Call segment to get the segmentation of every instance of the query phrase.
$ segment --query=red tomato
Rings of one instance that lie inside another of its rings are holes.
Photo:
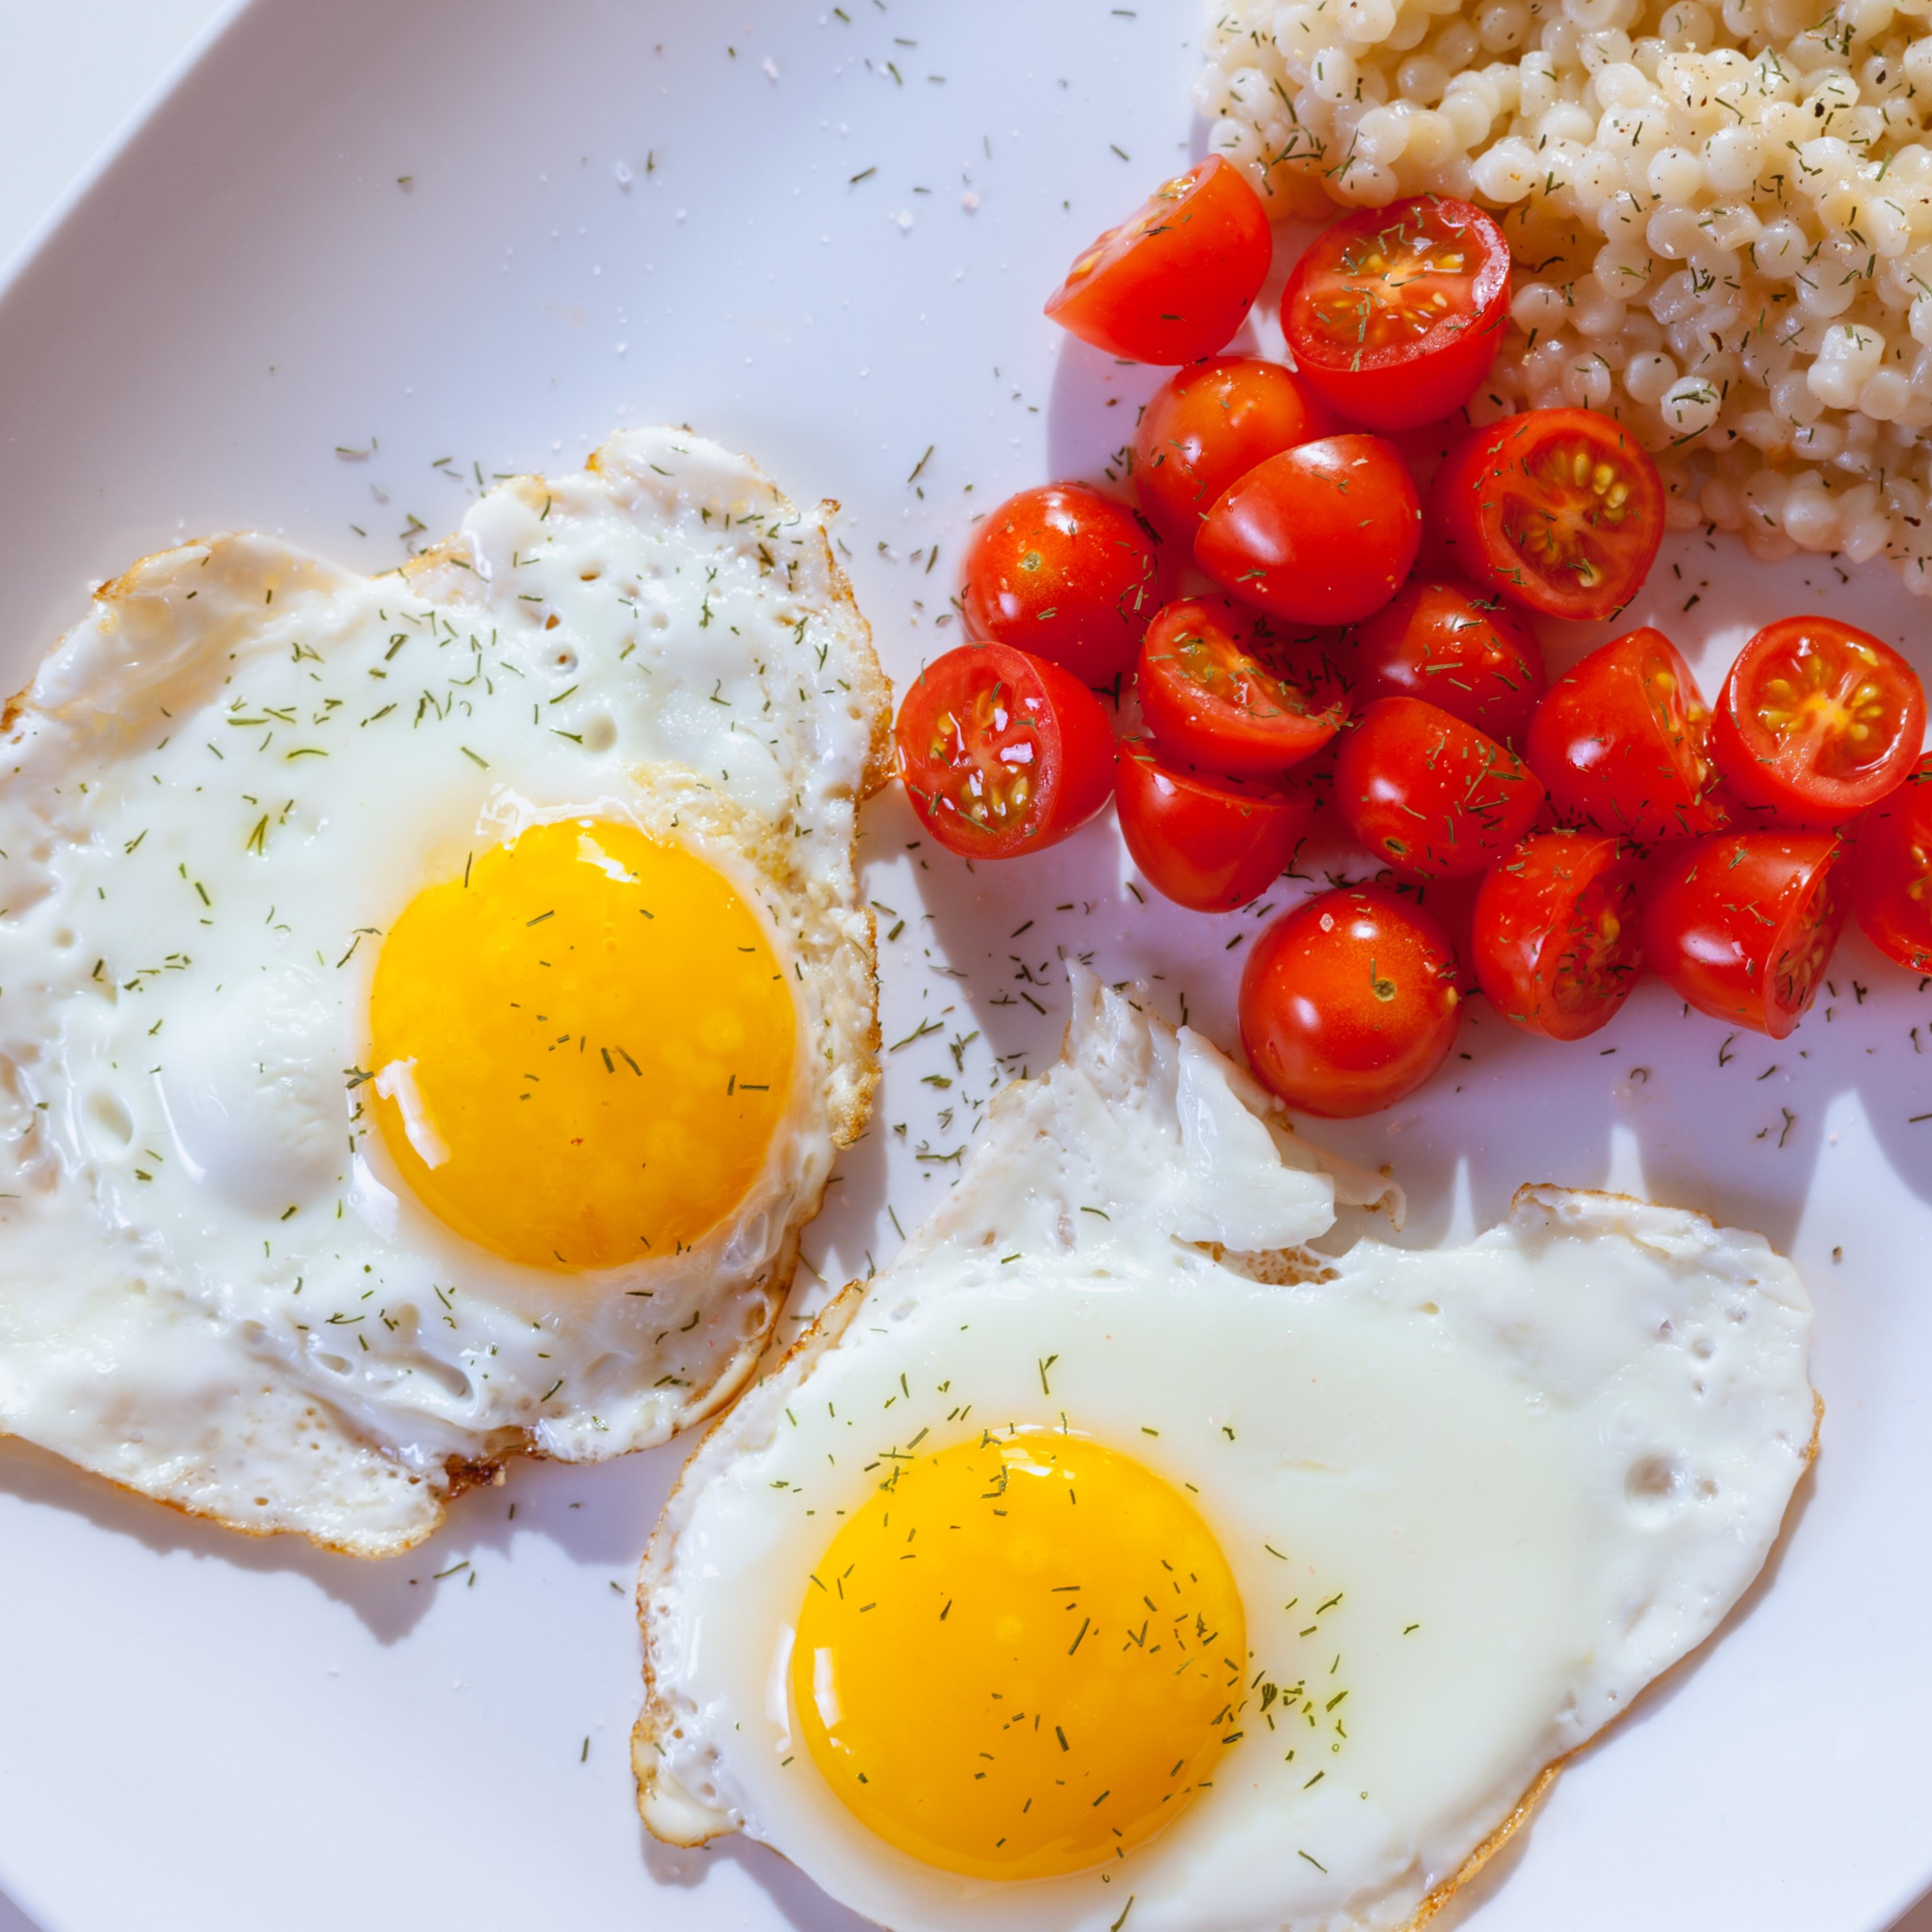
[[[1471,874],[1404,882],[1394,888],[1436,919],[1450,941],[1458,969],[1456,984],[1459,994],[1466,998],[1481,990],[1473,970],[1473,931],[1474,909],[1484,874]]]
[[[1314,814],[1314,802],[1305,791],[1272,784],[1203,774],[1162,762],[1145,741],[1126,741],[1119,746],[1115,784],[1119,824],[1129,851],[1145,877],[1163,896],[1193,910],[1211,912],[1231,910],[1253,899],[1286,870]]]
[[[1642,937],[1638,903],[1642,881],[1641,860],[1628,842],[1610,835],[1558,830],[1528,838],[1485,877],[1478,892],[1472,934],[1474,969],[1482,989],[1500,1015],[1528,1031],[1563,1041],[1581,1038],[1608,1022],[1628,995],[1642,970]]]
[[[1644,920],[1645,961],[1686,1001],[1709,1015],[1782,1039],[1789,1034],[1810,1004],[1842,927],[1846,910],[1838,840],[1830,832],[1792,831],[1720,834],[1666,851],[1651,886]]]
[[[1530,410],[1474,432],[1449,454],[1432,483],[1430,522],[1443,560],[1514,602],[1552,616],[1594,622],[1613,617],[1641,588],[1658,550],[1664,526],[1664,494],[1654,464],[1635,439],[1612,419],[1586,409]]]
[[[1105,685],[1132,663],[1148,621],[1161,602],[1159,562],[1150,537],[1127,507],[1081,484],[1058,484],[1022,490],[989,513],[970,542],[963,565],[962,604],[971,635],[1006,644],[1062,664],[1089,685]]]
[[[1252,357],[1227,356],[1179,370],[1155,393],[1142,413],[1133,449],[1133,476],[1141,506],[1161,535],[1190,552],[1201,522],[1216,500],[1252,467],[1282,450],[1334,434],[1338,427],[1324,405],[1309,394],[1286,366]]]
[[[1916,974],[1932,974],[1932,756],[1922,759],[1906,782],[1866,814],[1854,828],[1849,865],[1852,909],[1866,936],[1887,956]]]
[[[946,849],[970,858],[997,859],[1047,848],[1064,838],[1100,811],[1112,787],[1112,736],[1106,711],[1094,694],[1057,664],[998,644],[972,644],[954,649],[924,668],[908,690],[895,726],[898,770],[920,821]]]
[[[1386,695],[1424,698],[1502,742],[1516,742],[1547,684],[1542,652],[1533,632],[1495,597],[1459,580],[1416,578],[1405,586],[1390,604],[1357,626],[1348,674],[1352,695],[1359,707]]]
[[[1329,654],[1335,639],[1326,632],[1291,634],[1228,597],[1182,599],[1165,607],[1150,623],[1140,655],[1137,688],[1143,716],[1165,753],[1209,770],[1248,776],[1278,772],[1311,755],[1330,740],[1348,716],[1349,702]]]
[[[1464,202],[1429,194],[1346,216],[1312,242],[1292,272],[1282,299],[1281,321],[1296,364],[1310,387],[1348,419],[1374,429],[1407,429],[1434,422],[1462,407],[1486,375],[1502,342],[1509,300],[1510,253],[1501,230],[1488,214]]]
[[[1163,184],[1127,221],[1102,233],[1078,259],[1046,306],[1046,315],[1083,340],[1114,356],[1158,365],[1195,362],[1222,348],[1239,328],[1266,277],[1272,259],[1272,237],[1266,209],[1240,170],[1218,155]]]
[[[1544,787],[1515,754],[1461,719],[1418,699],[1388,697],[1369,705],[1342,740],[1336,774],[1335,800],[1355,838],[1369,851],[1411,878],[1446,877],[1480,871],[1528,832],[1544,802]]]
[[[1392,445],[1372,436],[1346,434],[1306,442],[1264,460],[1226,490],[1213,505],[1196,538],[1195,559],[1224,588],[1274,616],[1304,623],[1342,623],[1365,617],[1389,601],[1408,574],[1420,544],[1420,499],[1405,465]]]
[[[1926,704],[1920,679],[1900,655],[1876,638],[1828,617],[1799,616],[1761,628],[1736,659],[1722,692],[1711,730],[1710,752],[1743,802],[1768,808],[1785,824],[1822,826],[1843,824],[1894,789],[1912,770],[1924,742]]]
[[[1626,634],[1592,652],[1553,685],[1532,717],[1526,738],[1526,756],[1562,817],[1646,842],[1702,833],[1723,827],[1727,818],[1714,791],[1718,773],[1705,753],[1709,712],[1684,659],[1663,633],[1646,627]]]
[[[1328,1117],[1351,1117],[1374,1112],[1406,1096],[1430,1078],[1449,1053],[1458,1024],[1456,962],[1438,922],[1418,907],[1378,886],[1363,886],[1317,896],[1269,924],[1252,950],[1241,982],[1238,1005],[1240,1040],[1257,1078],[1292,1107]]]

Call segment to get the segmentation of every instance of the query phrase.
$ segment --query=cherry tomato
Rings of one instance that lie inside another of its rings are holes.
[[[1854,827],[1849,865],[1852,910],[1868,938],[1890,958],[1918,974],[1932,974],[1932,756],[1922,760],[1905,782],[1868,812]]]
[[[1718,775],[1705,750],[1710,716],[1691,673],[1677,649],[1660,632],[1647,627],[1625,634],[1588,655],[1552,686],[1532,718],[1526,737],[1526,755],[1561,817],[1647,842],[1714,831],[1726,824],[1726,815],[1714,790]]]
[[[1422,698],[1474,725],[1499,742],[1518,740],[1547,683],[1540,646],[1526,623],[1502,606],[1499,598],[1460,581],[1417,578],[1404,586],[1391,603],[1356,627],[1348,674],[1352,695],[1359,707],[1386,695]]]
[[[1078,337],[1110,354],[1157,365],[1191,363],[1222,348],[1239,328],[1268,274],[1272,257],[1272,236],[1266,210],[1239,168],[1214,156],[1163,184],[1127,221],[1102,233],[1077,260],[1046,307],[1045,314]]]
[[[1651,885],[1644,920],[1645,961],[1686,1001],[1709,1015],[1782,1039],[1789,1034],[1811,1002],[1842,927],[1846,908],[1838,840],[1828,831],[1722,833],[1666,851]]]
[[[1346,216],[1312,242],[1291,273],[1282,298],[1280,318],[1297,368],[1311,388],[1349,420],[1374,429],[1406,429],[1432,422],[1462,407],[1486,375],[1502,342],[1509,300],[1510,250],[1491,217],[1463,201],[1426,195]]]
[[[920,820],[944,847],[968,858],[997,859],[1045,848],[1068,836],[1101,810],[1112,788],[1113,747],[1108,713],[1092,692],[1059,665],[1006,646],[988,642],[958,646],[926,667],[910,686],[895,728],[899,772]]]
[[[1894,789],[1912,770],[1923,745],[1926,711],[1921,680],[1901,656],[1876,638],[1828,617],[1801,616],[1774,622],[1757,632],[1736,659],[1721,694],[1711,728],[1710,752],[1737,795],[1748,804],[1769,808],[1785,824],[1820,826],[1843,824]]]
[[[1642,970],[1642,935],[1638,902],[1642,882],[1641,860],[1628,842],[1610,835],[1559,830],[1531,836],[1487,873],[1478,893],[1472,934],[1474,969],[1483,991],[1499,1014],[1527,1031],[1563,1040],[1582,1038],[1606,1023],[1624,1000]]]
[[[1653,461],[1633,436],[1612,419],[1586,409],[1531,410],[1473,432],[1445,459],[1432,483],[1430,518],[1442,560],[1514,602],[1553,616],[1592,622],[1612,618],[1641,588],[1660,547],[1664,524],[1664,494]]]
[[[1160,604],[1160,566],[1150,536],[1126,506],[1081,484],[1057,484],[1022,490],[990,512],[970,541],[963,565],[962,602],[966,623],[973,637],[1004,643],[1062,664],[1089,685],[1105,685],[1132,663],[1148,621]]]
[[[1466,999],[1481,990],[1473,969],[1473,933],[1474,908],[1485,874],[1472,873],[1450,877],[1400,881],[1390,887],[1418,904],[1438,921],[1450,941],[1458,970],[1455,983],[1459,994]]]
[[[1303,902],[1268,925],[1252,949],[1242,978],[1238,1009],[1242,1042],[1256,1076],[1279,1097],[1306,1112],[1340,1118],[1372,1112],[1402,1099],[1429,1079],[1449,1053],[1459,1022],[1456,962],[1441,926],[1420,908],[1382,888],[1370,886],[1325,893]]]
[[[1270,782],[1205,774],[1168,764],[1144,741],[1129,740],[1119,746],[1115,784],[1119,824],[1128,850],[1145,878],[1166,897],[1194,910],[1210,912],[1231,910],[1252,900],[1286,870],[1314,814],[1314,800],[1304,791]]]
[[[1143,716],[1166,754],[1212,770],[1250,776],[1280,772],[1316,752],[1332,738],[1348,715],[1349,703],[1330,656],[1335,638],[1324,632],[1294,632],[1226,596],[1182,599],[1165,607],[1150,623],[1141,652],[1136,686]]]
[[[1420,528],[1419,498],[1407,470],[1394,447],[1377,436],[1346,434],[1309,442],[1266,459],[1228,489],[1213,505],[1196,538],[1195,559],[1224,588],[1274,616],[1304,623],[1342,623],[1365,617],[1388,602],[1407,576],[1418,553]]]
[[[1515,754],[1459,718],[1416,698],[1388,697],[1370,704],[1342,740],[1336,773],[1335,800],[1351,831],[1364,848],[1406,875],[1422,878],[1478,872],[1527,834],[1544,802],[1544,787]]]
[[[1303,442],[1331,435],[1339,428],[1324,405],[1308,392],[1286,366],[1252,357],[1226,356],[1179,370],[1154,394],[1142,414],[1134,446],[1133,475],[1140,505],[1160,534],[1190,553],[1200,523],[1225,490],[1264,459]]]

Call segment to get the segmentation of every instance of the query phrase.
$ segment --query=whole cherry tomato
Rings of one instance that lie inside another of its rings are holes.
[[[1459,1021],[1456,961],[1439,924],[1417,905],[1372,885],[1325,893],[1303,902],[1268,925],[1252,949],[1242,978],[1238,1009],[1241,1041],[1256,1077],[1280,1099],[1305,1112],[1335,1118],[1358,1116],[1390,1105],[1420,1087],[1440,1066],[1452,1046]]]
[[[1201,522],[1216,500],[1246,472],[1268,458],[1304,442],[1330,436],[1340,427],[1324,404],[1309,393],[1286,366],[1254,357],[1224,356],[1180,369],[1156,391],[1142,415],[1133,451],[1133,478],[1141,506],[1160,534],[1190,554]]]
[[[1163,184],[1127,221],[1104,232],[1082,254],[1046,307],[1046,316],[1082,339],[1111,354],[1157,365],[1192,362],[1222,348],[1238,328],[1266,277],[1272,259],[1272,237],[1267,211],[1240,170],[1218,155]]]
[[[1148,534],[1127,507],[1081,484],[1057,484],[1022,490],[990,512],[971,538],[963,564],[962,604],[968,628],[974,637],[1007,644],[1060,664],[1089,685],[1105,685],[1132,663],[1148,622],[1161,603],[1160,564]]]
[[[1552,616],[1594,622],[1613,617],[1642,587],[1660,546],[1664,526],[1664,492],[1651,457],[1616,421],[1586,409],[1530,410],[1472,432],[1450,452],[1432,482],[1430,520],[1440,560],[1516,603]]]
[[[1526,623],[1502,606],[1498,597],[1459,580],[1416,578],[1404,586],[1391,603],[1355,627],[1348,674],[1352,698],[1358,708],[1387,695],[1421,698],[1464,720],[1501,742],[1516,742],[1547,683],[1540,646]]]
[[[1608,1022],[1642,974],[1641,860],[1628,842],[1610,835],[1559,830],[1532,836],[1503,859],[1484,879],[1477,898],[1472,935],[1475,970],[1482,989],[1499,1014],[1527,1031],[1562,1040],[1582,1038]]]
[[[1509,302],[1510,254],[1502,232],[1492,218],[1466,202],[1427,194],[1346,215],[1312,242],[1291,273],[1282,301],[1282,323],[1297,367],[1310,387],[1349,420],[1377,430],[1412,428],[1446,417],[1466,404],[1488,372],[1502,342]]]
[[[1853,827],[1848,866],[1853,913],[1868,938],[1890,958],[1920,975],[1932,974],[1932,756],[1922,759],[1906,781],[1862,818]]]
[[[1335,802],[1354,836],[1366,850],[1411,878],[1445,877],[1479,872],[1526,835],[1544,803],[1544,787],[1514,754],[1460,718],[1418,699],[1388,697],[1370,705],[1342,739],[1336,772]]]
[[[1165,754],[1212,770],[1251,776],[1280,772],[1312,755],[1331,739],[1348,715],[1348,700],[1330,655],[1336,640],[1332,632],[1295,631],[1222,596],[1180,600],[1165,607],[1150,622],[1141,652],[1136,686],[1143,716]]]
[[[1212,776],[1168,764],[1144,741],[1127,741],[1120,745],[1115,784],[1119,824],[1128,850],[1146,878],[1166,897],[1193,910],[1212,912],[1232,910],[1253,899],[1286,870],[1314,814],[1314,800],[1304,790],[1273,782]]]
[[[1344,623],[1365,617],[1390,601],[1414,562],[1421,532],[1419,500],[1407,469],[1392,445],[1374,436],[1345,434],[1304,443],[1264,460],[1227,490],[1213,505],[1196,538],[1195,559],[1223,588],[1274,616],[1303,623]]]
[[[998,859],[1049,847],[1067,836],[1100,811],[1112,788],[1113,743],[1107,712],[1091,692],[1057,664],[995,643],[960,646],[925,668],[908,688],[895,726],[898,770],[920,821],[946,849],[971,859]]]
[[[1717,771],[1706,753],[1709,712],[1684,659],[1663,633],[1646,627],[1626,634],[1592,652],[1555,682],[1534,712],[1526,736],[1526,756],[1563,818],[1648,842],[1703,833],[1724,826],[1726,814],[1714,794]]]
[[[1781,824],[1822,826],[1843,824],[1892,791],[1912,769],[1923,743],[1927,710],[1918,676],[1899,654],[1875,637],[1826,616],[1798,616],[1777,622],[1756,632],[1735,661],[1718,701],[1710,733],[1710,752],[1732,788],[1744,804],[1767,808]]]
[[[1846,908],[1838,840],[1830,832],[1790,831],[1720,834],[1666,850],[1651,884],[1643,924],[1645,961],[1687,1002],[1712,1016],[1782,1039],[1789,1034],[1812,1001],[1842,927]]]

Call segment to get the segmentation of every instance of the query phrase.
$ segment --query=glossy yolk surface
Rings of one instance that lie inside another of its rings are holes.
[[[573,820],[536,826],[474,859],[464,876],[421,891],[383,939],[370,1008],[375,1111],[390,1153],[423,1202],[458,1233],[512,1260],[550,1268],[601,1268],[675,1251],[699,1238],[741,1202],[762,1168],[792,1081],[797,1018],[788,983],[755,914],[722,874],[688,851],[617,822]]]
[[[1031,1430],[970,1441],[903,1465],[841,1528],[812,1576],[790,1666],[794,1718],[816,1766],[849,1809],[884,1839],[928,1864],[976,1876],[1022,1880],[1074,1872],[1124,1855],[1183,1811],[1213,1770],[1241,1694],[1246,1628],[1238,1588],[1215,1538],[1186,1498],[1138,1461],[1083,1438]]]

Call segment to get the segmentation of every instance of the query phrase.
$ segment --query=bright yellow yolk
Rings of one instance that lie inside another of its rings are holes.
[[[510,1259],[543,1268],[598,1268],[674,1252],[702,1236],[742,1200],[761,1169],[791,1081],[797,1019],[789,986],[756,916],[729,882],[692,853],[615,822],[571,820],[538,826],[476,858],[464,877],[420,892],[384,938],[370,1000],[375,1110],[389,1151],[424,1203],[458,1233]]]
[[[1032,1430],[959,1444],[901,1468],[842,1528],[812,1575],[796,1631],[790,1674],[796,1718],[814,1761],[847,1807],[882,1838],[929,1864],[974,1876],[1018,1880],[1072,1873],[1125,1854],[1184,1810],[1219,1757],[1244,1673],[1245,1619],[1236,1586],[1214,1536],[1186,1499],[1138,1462],[1084,1438]]]

